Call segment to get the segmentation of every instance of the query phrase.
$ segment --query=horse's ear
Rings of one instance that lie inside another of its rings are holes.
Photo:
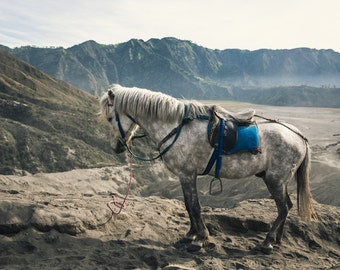
[[[114,94],[112,90],[110,90],[109,89],[108,94],[111,100],[115,99],[114,98]]]

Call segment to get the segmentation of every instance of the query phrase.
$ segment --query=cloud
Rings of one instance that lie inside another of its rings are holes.
[[[68,47],[92,39],[105,44],[114,44],[127,41],[132,38],[137,38],[147,40],[151,38],[160,38],[170,36],[188,40],[212,49],[239,48],[243,49],[308,47],[317,48],[332,48],[340,52],[340,21],[338,0],[289,0],[283,1],[261,0],[242,0],[238,1],[226,0],[212,0],[208,1],[192,0],[142,0],[103,0],[99,1],[87,0],[10,0],[3,3],[0,12],[0,43],[9,46],[33,45],[44,46],[61,46]]]

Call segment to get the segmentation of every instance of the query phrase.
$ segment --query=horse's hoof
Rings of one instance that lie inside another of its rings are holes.
[[[268,255],[270,255],[273,251],[273,247],[270,243],[269,245],[262,245],[261,248],[262,252],[263,252]]]
[[[281,245],[282,242],[281,239],[277,239],[275,243],[278,245]]]
[[[196,252],[202,249],[203,247],[203,241],[194,241],[187,247],[187,251],[190,252]]]
[[[193,242],[197,237],[196,235],[187,235],[179,241],[181,242],[179,243],[184,243],[184,244]]]

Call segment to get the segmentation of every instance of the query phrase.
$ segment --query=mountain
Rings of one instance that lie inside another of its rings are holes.
[[[109,145],[109,131],[98,120],[97,114],[99,110],[97,98],[62,81],[55,79],[31,66],[7,54],[0,50],[0,174],[10,174],[25,171],[32,173],[65,171],[77,168],[95,167],[117,163],[117,157],[112,155]]]
[[[272,87],[264,89],[240,89],[237,93],[237,95],[234,100],[250,102],[250,103],[267,104],[278,106],[287,106],[310,107],[321,107],[340,108],[340,88],[316,87],[302,85],[300,86]]]
[[[0,48],[56,78],[63,80],[94,95],[100,95],[111,83],[118,83],[127,86],[137,86],[167,93],[177,97],[200,99],[225,99],[247,101],[277,105],[287,105],[282,101],[286,95],[284,88],[303,85],[304,93],[293,99],[296,105],[318,106],[318,99],[321,95],[327,102],[336,103],[336,107],[340,106],[339,94],[340,78],[340,54],[332,50],[320,50],[305,48],[300,48],[288,50],[269,50],[265,49],[253,51],[233,49],[221,50],[213,50],[199,46],[189,41],[171,38],[151,39],[147,41],[132,39],[127,42],[114,45],[103,45],[91,40],[66,49],[62,48],[38,48],[29,46],[11,49],[3,46]],[[268,98],[269,91],[263,91],[278,86],[283,91],[276,99]],[[250,101],[245,90],[254,90]],[[301,88],[297,87],[292,91],[298,93]],[[308,98],[309,92],[313,99]]]

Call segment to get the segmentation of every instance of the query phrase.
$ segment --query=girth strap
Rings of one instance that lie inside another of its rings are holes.
[[[222,118],[220,126],[219,139],[218,147],[216,164],[215,169],[215,178],[219,178],[220,171],[222,164],[223,146],[224,140],[223,136],[224,138],[225,120],[223,119]]]
[[[225,125],[225,120],[223,119],[221,119],[220,123],[219,138],[218,143],[218,147],[216,148],[215,149],[208,163],[206,168],[202,174],[205,175],[209,173],[215,162],[216,162],[215,171],[215,179],[219,179],[220,171],[222,165],[223,145],[224,139],[223,141]]]

